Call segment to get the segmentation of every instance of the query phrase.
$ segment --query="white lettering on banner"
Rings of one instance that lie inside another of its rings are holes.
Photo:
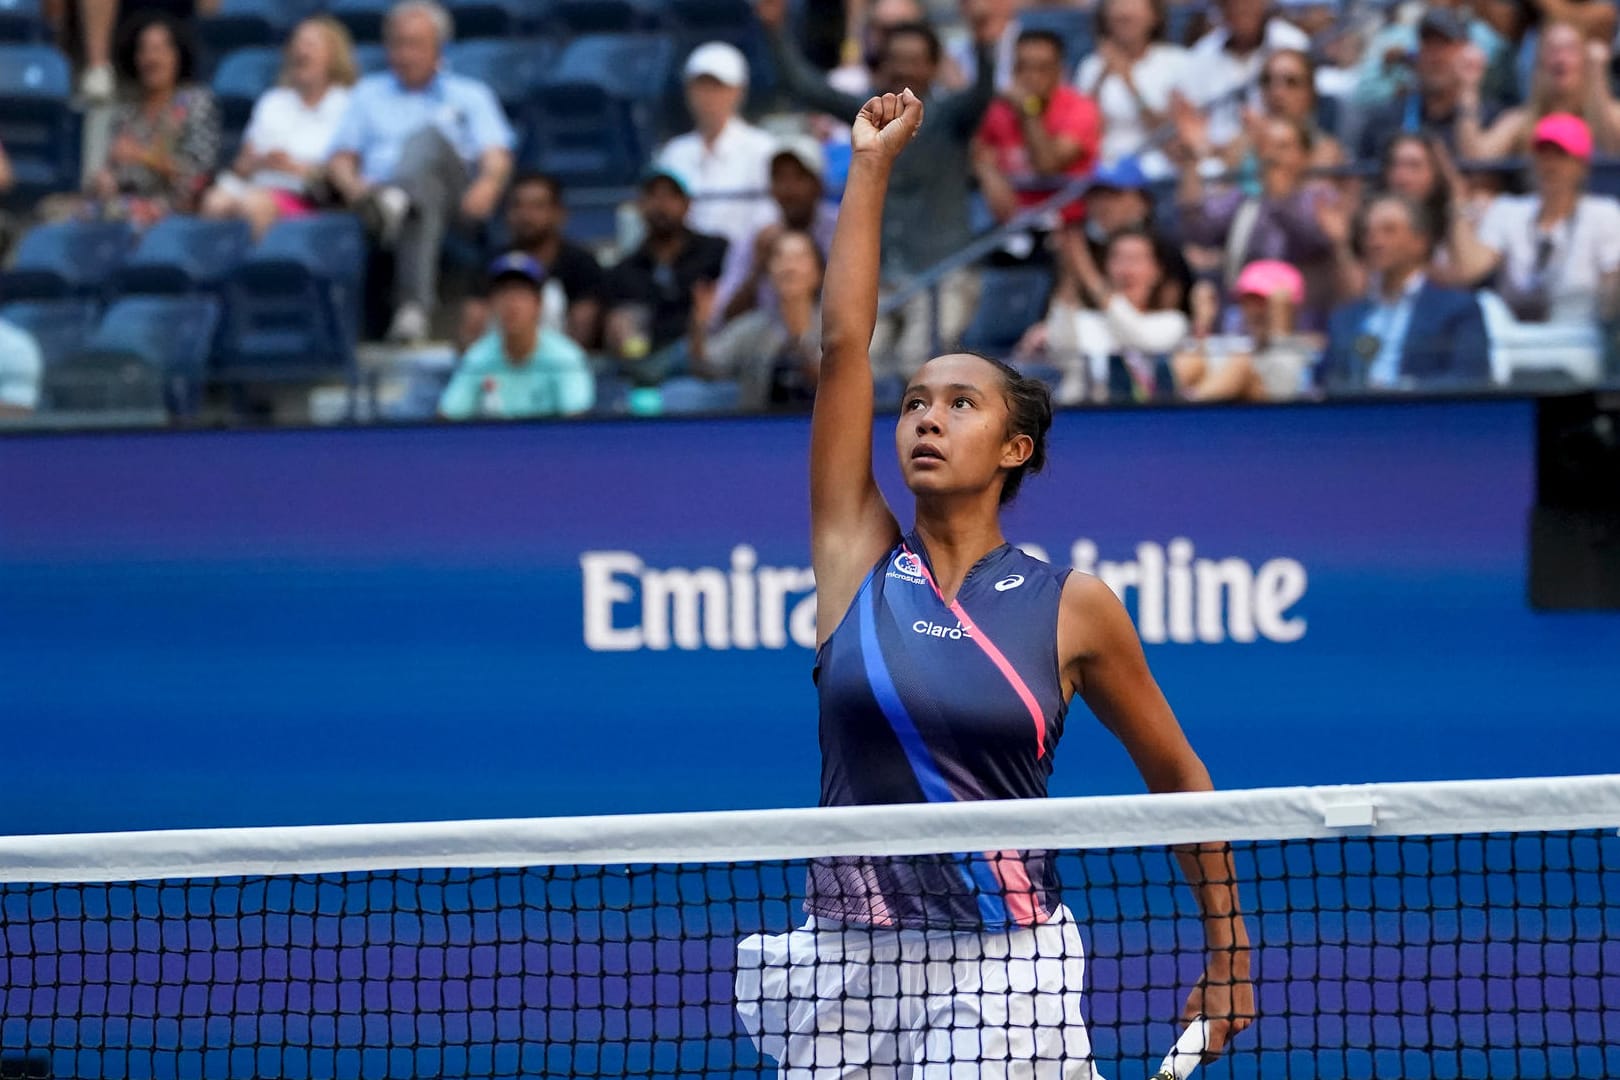
[[[814,579],[811,569],[758,566],[757,551],[747,544],[734,547],[729,567],[651,568],[636,554],[623,551],[589,551],[581,556],[584,637],[587,649],[602,651],[786,648],[790,643],[812,649],[816,642]]]
[[[768,649],[816,647],[816,601],[813,572],[807,567],[762,566],[752,545],[740,544],[732,548],[728,566],[654,568],[630,551],[589,551],[581,555],[584,642],[591,651]],[[1305,617],[1292,611],[1308,591],[1307,569],[1296,559],[1276,556],[1256,565],[1240,557],[1198,558],[1192,540],[1177,537],[1164,544],[1147,541],[1136,544],[1133,559],[1101,560],[1097,544],[1088,538],[1075,541],[1070,548],[1071,565],[1104,581],[1133,612],[1140,636],[1146,644],[1290,643],[1302,640],[1308,628]],[[913,583],[923,581],[920,564],[903,554],[884,569],[888,578]],[[918,634],[955,640],[970,636],[966,629],[923,621],[911,627]],[[1025,543],[1022,550],[1044,561],[1046,549]],[[1015,589],[1014,574],[996,583],[999,592]]]

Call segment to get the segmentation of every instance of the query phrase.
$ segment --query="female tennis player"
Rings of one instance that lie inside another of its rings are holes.
[[[923,366],[906,389],[895,435],[902,473],[915,499],[915,528],[904,534],[873,478],[873,384],[868,352],[877,312],[881,218],[891,167],[923,122],[923,103],[908,90],[870,99],[854,122],[852,162],[828,263],[823,310],[823,354],[811,433],[812,549],[816,586],[823,806],[1044,797],[1068,702],[1076,693],[1124,744],[1153,792],[1210,790],[1212,783],[1150,673],[1131,620],[1116,596],[1096,578],[1053,568],[1004,541],[999,510],[1044,463],[1052,409],[1046,387],[998,362],[968,354],[941,355]],[[1085,957],[1077,926],[1061,902],[1055,868],[1044,852],[992,852],[929,857],[820,859],[811,865],[804,930],[746,940],[739,951],[738,1010],[760,1046],[791,1078],[883,1077],[937,1080],[1011,1076],[1076,1080],[1095,1076],[1080,1006]],[[1254,1015],[1247,935],[1225,844],[1177,852],[1203,915],[1206,968],[1186,1002],[1185,1017],[1207,1017],[1206,1061]]]

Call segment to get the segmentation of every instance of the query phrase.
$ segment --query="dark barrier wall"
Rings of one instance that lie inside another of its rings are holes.
[[[561,814],[808,804],[817,793],[803,420],[785,419],[486,427],[12,437],[0,441],[0,701],[6,739],[0,832]],[[1008,523],[1009,538],[1101,573],[1126,593],[1163,686],[1221,786],[1594,772],[1620,768],[1620,615],[1533,614],[1525,602],[1526,516],[1532,500],[1534,406],[1524,401],[1063,414],[1054,430],[1051,472],[1031,482]],[[1077,705],[1057,756],[1057,793],[1134,791],[1141,783],[1111,738]],[[896,494],[889,426],[879,422],[883,482]]]

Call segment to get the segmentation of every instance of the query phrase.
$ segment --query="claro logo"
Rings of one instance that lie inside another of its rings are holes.
[[[814,576],[808,567],[762,565],[753,546],[738,543],[725,566],[656,567],[634,552],[623,550],[587,551],[581,555],[584,642],[592,651],[810,649],[816,646],[816,602]],[[1166,543],[1140,541],[1126,558],[1102,558],[1097,543],[1080,538],[1070,546],[1070,566],[1103,579],[1131,610],[1141,638],[1147,644],[1293,643],[1305,637],[1308,621],[1300,609],[1308,589],[1308,572],[1299,560],[1278,556],[1255,562],[1232,556],[1209,558],[1199,556],[1191,539],[1177,538]],[[970,637],[966,628],[923,621],[911,624],[915,634],[948,639]],[[920,564],[904,555],[885,566],[885,575],[914,583],[922,580]],[[1025,543],[1023,550],[1044,561],[1051,561],[1042,547]],[[1014,575],[995,583],[999,591],[1015,590]]]

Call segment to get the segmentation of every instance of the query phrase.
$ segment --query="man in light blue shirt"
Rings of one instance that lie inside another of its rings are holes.
[[[468,349],[440,400],[439,412],[445,419],[505,419],[577,414],[588,410],[594,402],[595,380],[583,349],[563,333],[541,326],[542,292],[546,271],[529,255],[514,251],[498,259],[489,269],[493,329]]]
[[[388,339],[406,343],[425,340],[437,296],[437,269],[443,237],[456,214],[473,223],[487,220],[496,208],[512,168],[513,132],[496,98],[486,84],[441,70],[442,49],[453,31],[449,14],[434,0],[401,0],[388,14],[384,30],[390,70],[365,77],[356,85],[336,134],[329,169],[331,183],[345,201],[363,215],[382,246],[396,249],[395,312]]]

